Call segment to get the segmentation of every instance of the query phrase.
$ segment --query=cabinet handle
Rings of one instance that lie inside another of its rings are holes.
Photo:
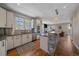
[[[4,46],[4,41],[2,41],[2,46]]]

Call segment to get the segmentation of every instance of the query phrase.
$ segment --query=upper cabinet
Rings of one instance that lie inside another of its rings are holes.
[[[6,17],[7,15],[6,23],[6,27],[11,28],[12,28],[12,34],[14,34],[14,31],[16,27],[15,26],[16,22],[15,21],[15,13],[10,11],[7,11]]]
[[[11,27],[12,28],[13,27],[14,19],[14,13],[13,12],[7,11],[7,27]]]
[[[6,25],[6,10],[0,7],[0,27],[5,27]]]

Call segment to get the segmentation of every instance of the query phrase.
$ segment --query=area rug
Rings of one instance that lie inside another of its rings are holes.
[[[27,43],[21,46],[16,48],[18,56],[19,55],[20,56],[24,56],[25,54],[26,52],[27,54],[28,50],[30,50],[31,48],[31,50],[35,49],[34,46],[34,42],[31,42]]]

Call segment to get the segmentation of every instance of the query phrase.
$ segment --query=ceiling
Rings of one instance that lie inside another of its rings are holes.
[[[71,17],[74,15],[74,12],[77,10],[79,4],[75,3],[73,4],[73,3],[21,3],[20,5],[19,3],[7,3],[5,4],[7,8],[16,11],[16,12],[19,12],[29,16],[32,16],[32,17],[40,17],[43,18],[46,21],[52,22],[52,21],[57,22],[58,21],[59,22],[59,21],[66,22],[66,21],[70,21]],[[57,16],[55,10],[57,9],[58,12],[58,15]],[[59,20],[59,21],[58,20]]]

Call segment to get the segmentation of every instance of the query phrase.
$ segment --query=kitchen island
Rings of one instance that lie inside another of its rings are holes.
[[[50,33],[47,35],[40,35],[40,48],[45,51],[50,55],[52,54],[52,56],[57,44],[58,38],[56,33]]]
[[[48,36],[44,35],[40,35],[40,48],[48,53]]]

